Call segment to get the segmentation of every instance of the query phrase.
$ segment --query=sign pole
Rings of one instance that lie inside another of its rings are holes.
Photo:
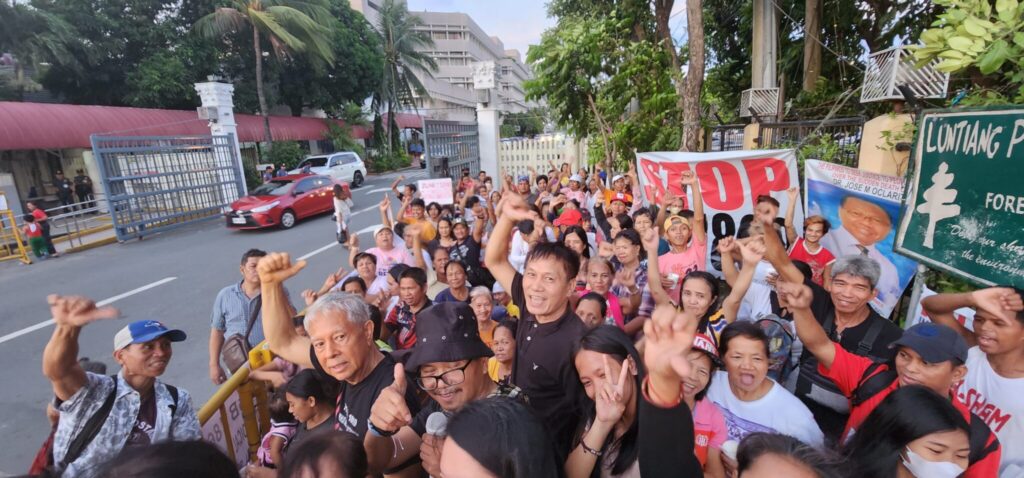
[[[910,303],[908,309],[908,316],[904,323],[905,330],[915,323],[914,317],[910,317],[916,309],[917,305],[921,299],[922,291],[925,285],[925,274],[927,271],[926,265],[918,264],[914,278],[914,283],[910,299]]]

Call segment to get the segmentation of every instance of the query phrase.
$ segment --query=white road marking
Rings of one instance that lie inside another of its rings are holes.
[[[311,257],[327,250],[339,244],[336,242],[331,242],[324,246],[302,256],[296,260],[305,260]]]
[[[176,277],[168,277],[132,290],[100,301],[95,304],[99,307],[105,306],[117,301],[128,297],[165,284],[176,279]],[[50,319],[39,323],[0,337],[0,344],[54,324],[54,320]]]
[[[392,191],[391,190],[391,188],[378,188],[380,189],[368,190],[362,190],[361,192],[369,194]]]
[[[373,225],[360,230],[356,232],[357,235],[368,234],[366,233],[371,233],[380,225]]]

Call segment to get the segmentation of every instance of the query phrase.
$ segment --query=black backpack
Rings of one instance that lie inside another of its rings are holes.
[[[889,387],[898,377],[894,363],[890,362],[875,362],[866,369],[852,394],[850,399],[851,407],[859,406],[868,400]],[[980,417],[971,412],[969,423],[969,464],[975,464],[1000,448],[999,439],[993,438],[992,444],[987,441],[992,434],[991,430]]]
[[[836,408],[839,403],[847,404],[846,398],[832,380],[821,375],[818,371],[819,361],[810,353],[806,351],[799,364],[800,369],[795,388],[794,393],[801,397],[812,401],[839,413],[848,414],[849,410],[840,410]],[[873,346],[882,330],[884,323],[880,320],[874,320],[862,339],[858,342],[856,350],[851,352],[857,355],[877,360],[879,359],[870,355]],[[827,336],[832,340],[835,332],[834,311],[830,311],[822,324]],[[816,400],[813,396],[822,396],[824,392],[834,399],[835,405]]]
[[[71,441],[63,459],[52,468],[56,471],[62,472],[70,464],[78,459],[100,430],[111,412],[117,393],[117,374],[109,376],[114,380],[114,386],[99,409],[91,416],[77,436]],[[179,394],[177,387],[168,384],[164,384],[172,398],[171,412],[172,418],[178,406]]]

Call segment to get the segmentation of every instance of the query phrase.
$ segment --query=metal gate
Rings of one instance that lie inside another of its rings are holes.
[[[760,123],[760,136],[757,140],[759,147],[767,149],[784,148],[792,148],[799,144],[812,145],[818,145],[829,149],[834,162],[852,167],[857,167],[862,132],[865,121],[864,117],[853,117],[849,118],[837,118],[826,120],[813,120]]]
[[[449,177],[458,180],[461,176],[461,171],[464,167],[469,168],[471,175],[475,176],[479,170],[480,164],[478,129],[477,123],[440,120],[424,119],[424,149],[431,178],[438,178]]]
[[[219,217],[225,208],[244,194],[244,182],[232,136],[183,136],[115,137],[92,135],[91,140],[94,154],[100,169],[117,238],[122,241],[169,229],[200,220]]]

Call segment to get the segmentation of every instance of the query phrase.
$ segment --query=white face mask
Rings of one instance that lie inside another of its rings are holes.
[[[955,463],[945,461],[937,462],[929,461],[917,454],[907,447],[905,451],[906,456],[902,461],[904,465],[912,475],[918,478],[955,478],[961,475],[965,470]]]

